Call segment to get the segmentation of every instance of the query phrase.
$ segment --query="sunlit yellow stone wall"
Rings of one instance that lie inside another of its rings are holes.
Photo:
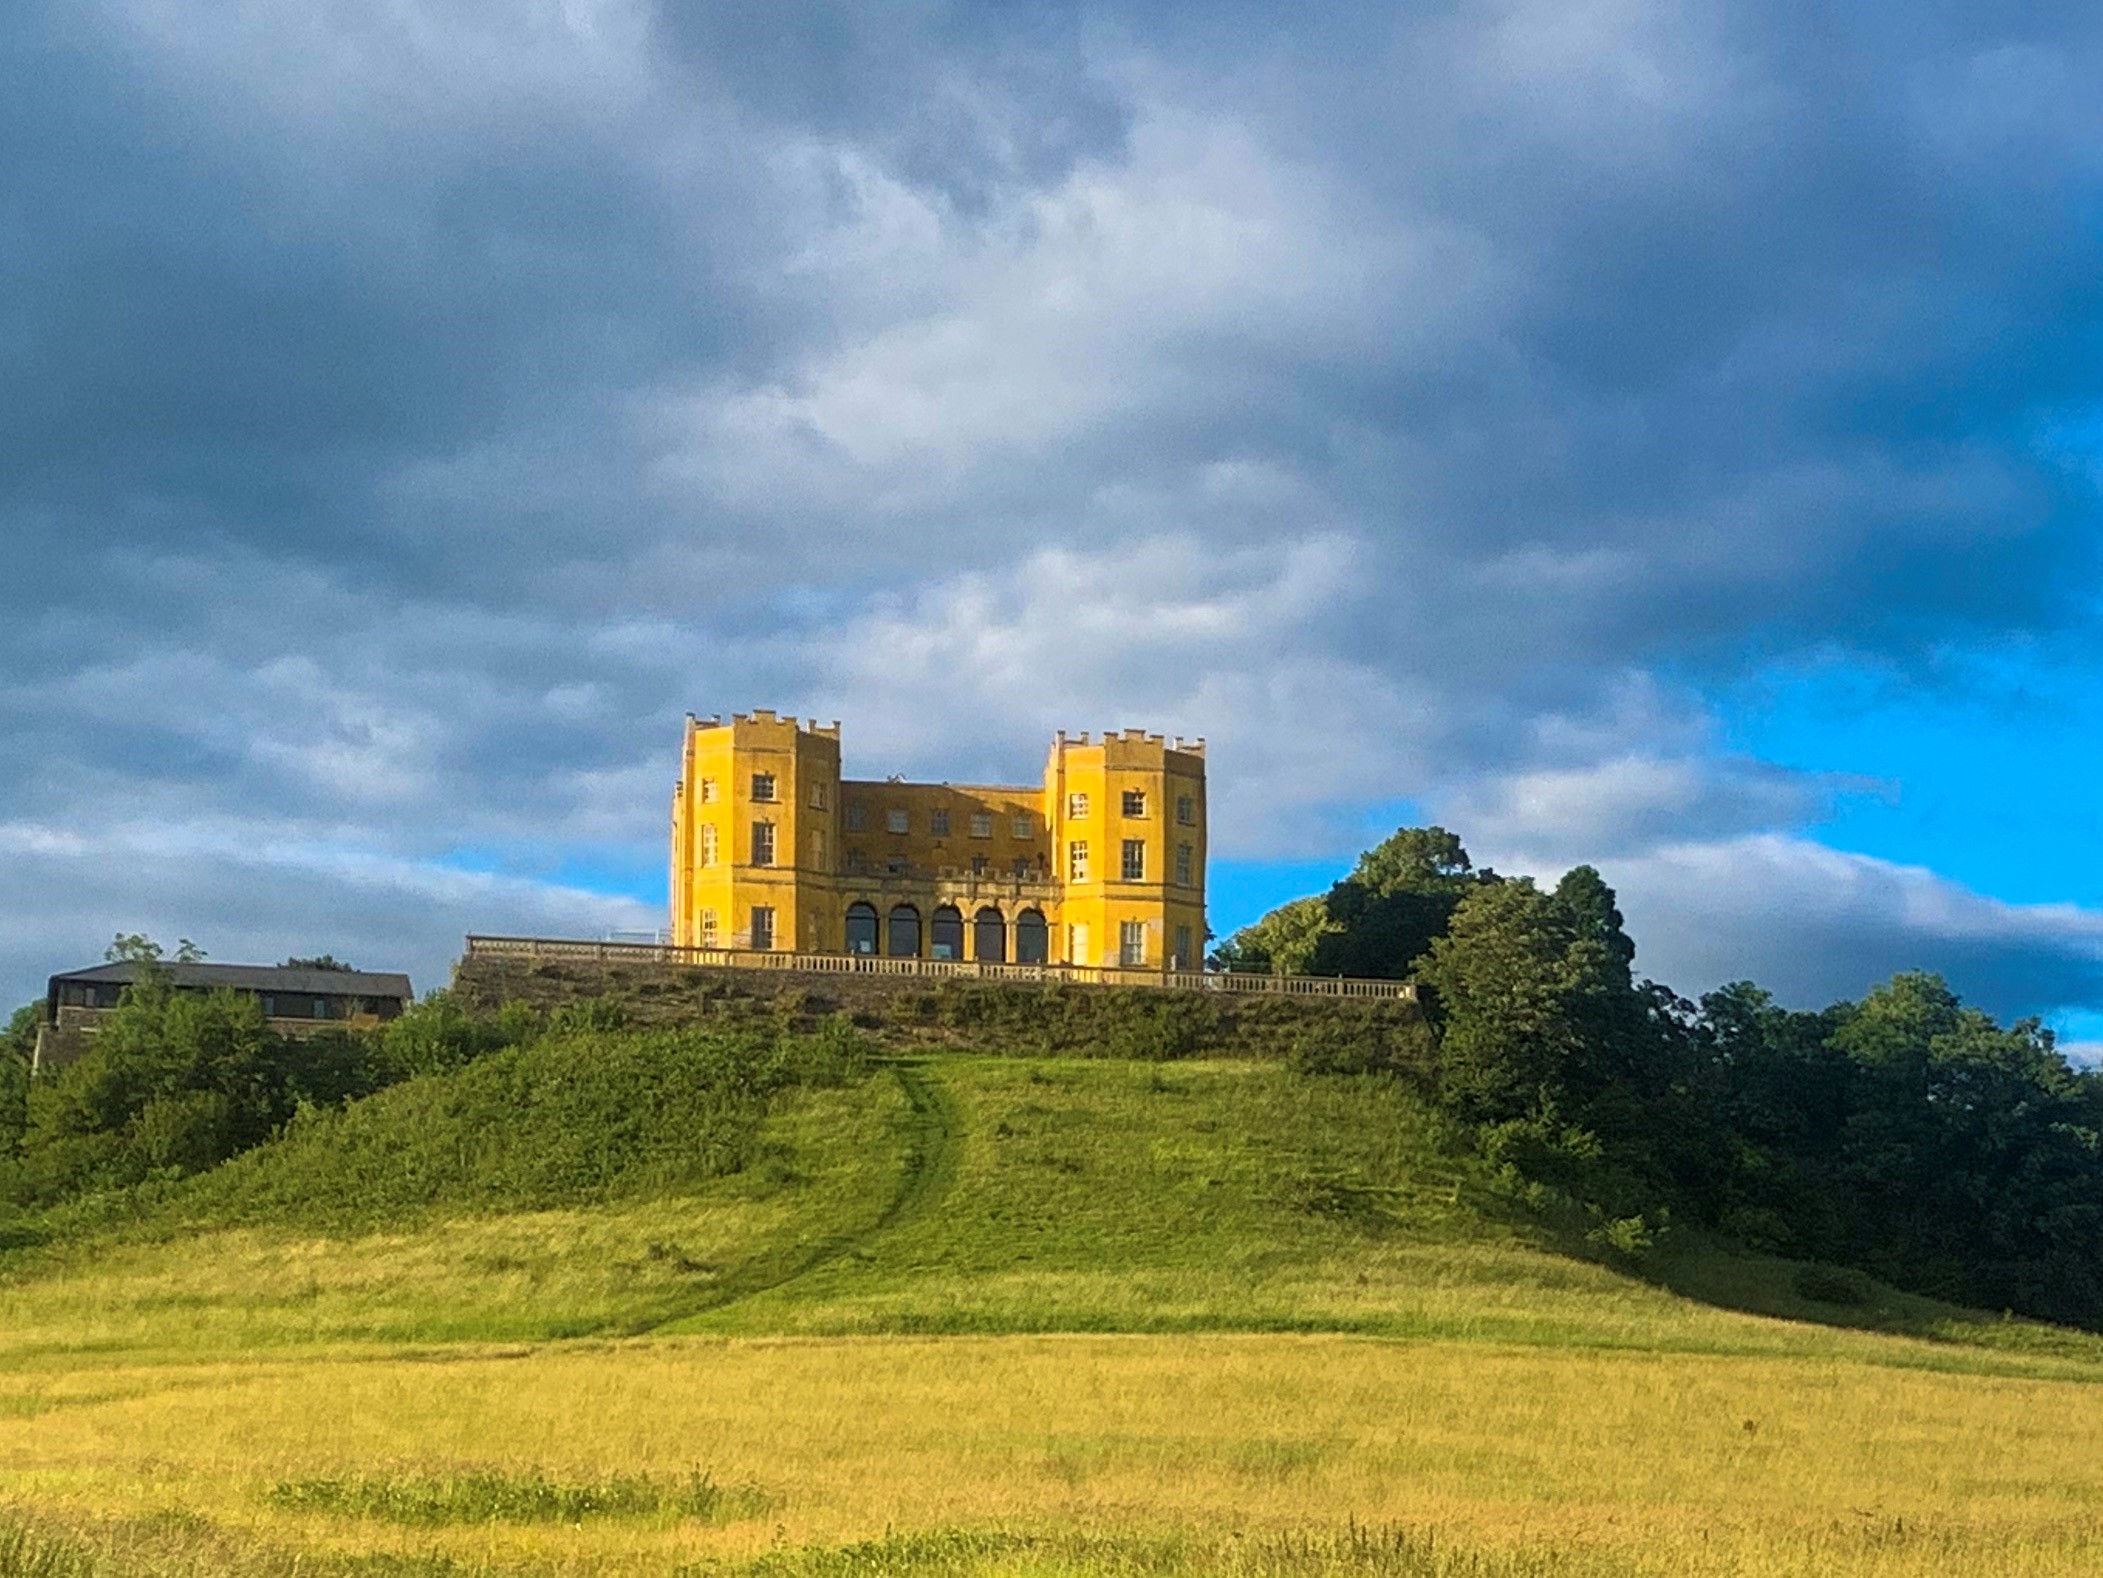
[[[759,710],[729,719],[687,719],[671,821],[671,930],[678,945],[1148,968],[1200,968],[1203,953],[1206,834],[1204,744],[1135,731],[1054,739],[1041,786],[931,784],[842,778],[839,729]]]

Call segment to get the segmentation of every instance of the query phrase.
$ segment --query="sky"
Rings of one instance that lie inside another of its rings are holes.
[[[841,723],[852,774],[1033,782],[1053,730],[1136,726],[1209,738],[1216,931],[1325,884],[1396,824],[1438,820],[1501,872],[1596,864],[1620,893],[1643,971],[1688,993],[1745,977],[1811,1007],[1925,967],[1998,1015],[2041,1014],[2087,1056],[2103,1049],[2103,636],[2097,502],[2103,443],[2103,11],[2079,5],[1540,0],[1415,5],[840,3],[707,5],[623,0],[12,0],[0,25],[0,985],[17,1002],[133,930],[244,962],[322,951],[439,985],[467,930],[589,936],[662,925],[666,814],[683,716],[767,707]]]

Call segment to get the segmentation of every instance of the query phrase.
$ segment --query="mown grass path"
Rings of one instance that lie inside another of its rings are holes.
[[[628,1336],[662,1332],[789,1285],[838,1260],[867,1251],[878,1236],[921,1217],[942,1200],[956,1179],[962,1128],[961,1116],[954,1096],[922,1059],[889,1060],[888,1069],[907,1102],[897,1187],[872,1221],[799,1244],[787,1259],[756,1262],[677,1311],[624,1328]]]

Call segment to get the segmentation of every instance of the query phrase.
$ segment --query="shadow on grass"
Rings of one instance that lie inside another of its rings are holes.
[[[1672,1293],[1708,1306],[1754,1316],[2015,1355],[2103,1365],[2103,1335],[2008,1313],[1980,1311],[1905,1292],[1855,1269],[1755,1253],[1702,1234],[1682,1233],[1672,1243],[1632,1264],[1593,1253],[1591,1257]]]

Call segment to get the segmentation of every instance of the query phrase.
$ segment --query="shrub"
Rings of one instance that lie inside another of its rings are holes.
[[[821,1020],[812,1034],[783,1036],[777,1044],[777,1059],[782,1079],[788,1084],[814,1088],[835,1088],[856,1082],[867,1072],[872,1046],[847,1017],[836,1015]]]
[[[1153,1061],[1168,1061],[1189,1057],[1212,1046],[1217,1038],[1217,1012],[1208,1000],[1184,993],[1135,991],[1105,1005],[1111,1010],[1111,1022],[1102,1043],[1108,1056]]]
[[[1293,1036],[1288,1061],[1299,1072],[1313,1074],[1357,1074],[1388,1071],[1395,1065],[1387,1027],[1374,1024],[1347,1022],[1325,1017],[1310,1020]]]
[[[1793,1290],[1807,1301],[1845,1308],[1861,1308],[1873,1302],[1873,1288],[1868,1278],[1859,1272],[1840,1267],[1813,1264],[1800,1267],[1793,1277]]]
[[[9,1048],[0,1048],[0,1165],[9,1162],[17,1153],[27,1124],[30,1077],[28,1060]]]
[[[451,1070],[497,1050],[527,1041],[542,1028],[540,1018],[524,1002],[506,1002],[493,1014],[474,1012],[451,991],[435,991],[388,1024],[381,1034],[382,1055],[390,1073],[397,1079]],[[592,1014],[591,999],[570,1006]]]
[[[631,1027],[631,1016],[625,1005],[604,997],[582,998],[560,1006],[548,1016],[544,1033],[557,1036],[593,1032],[619,1031]]]
[[[803,1084],[837,1084],[858,1077],[866,1064],[865,1044],[849,1025],[833,1025],[801,1038],[703,1030],[664,1030],[551,1036],[483,1056],[453,1071],[408,1081],[341,1110],[301,1112],[276,1143],[241,1158],[191,1185],[190,1210],[213,1220],[292,1222],[339,1228],[402,1220],[424,1210],[539,1209],[677,1192],[742,1169],[754,1159],[760,1123],[778,1093]]]
[[[103,1020],[78,1059],[32,1085],[7,1187],[15,1203],[35,1206],[90,1191],[127,1187],[155,1175],[184,1175],[206,1169],[265,1140],[303,1105],[334,1105],[376,1089],[390,1077],[376,1039],[339,1032],[303,1042],[269,1031],[257,1000],[229,993],[179,994],[150,978],[130,988]]]

